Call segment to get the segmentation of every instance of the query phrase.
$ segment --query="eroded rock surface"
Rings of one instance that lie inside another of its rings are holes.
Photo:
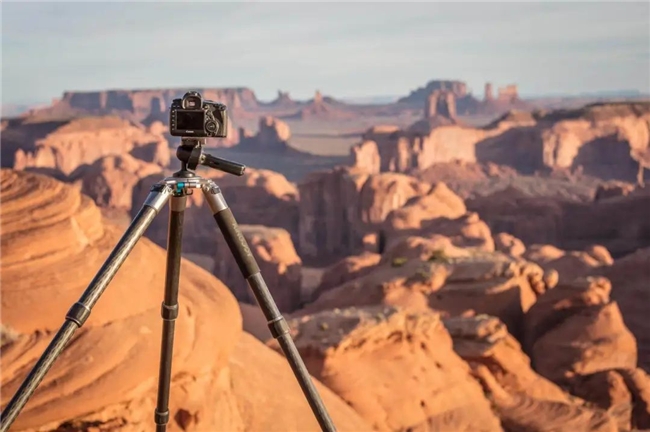
[[[582,376],[612,369],[635,369],[637,365],[637,354],[636,343],[633,336],[624,324],[622,315],[617,303],[610,300],[611,284],[607,279],[600,277],[578,279],[570,283],[563,283],[541,295],[526,315],[526,333],[524,345],[531,356],[535,371],[557,383],[566,383],[578,376]]]
[[[101,206],[130,211],[133,203],[132,191],[135,186],[141,179],[156,175],[162,177],[162,168],[158,165],[134,158],[128,154],[103,157],[89,165],[82,165],[70,174],[70,180],[81,182],[81,192],[92,198],[97,205]]]
[[[311,373],[352,406],[372,426],[379,431],[417,430],[501,431],[500,422],[492,413],[490,406],[477,382],[471,377],[469,367],[453,352],[452,341],[442,323],[439,314],[429,311],[417,313],[393,308],[377,307],[373,308],[335,310],[301,317],[290,322],[297,345]]]

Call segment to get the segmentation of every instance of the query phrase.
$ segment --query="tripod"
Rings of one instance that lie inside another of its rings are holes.
[[[330,432],[336,430],[290,335],[288,326],[271,295],[258,266],[219,187],[211,180],[202,178],[193,172],[199,164],[240,176],[244,174],[244,165],[202,153],[205,139],[183,138],[176,154],[182,165],[179,171],[152,186],[144,204],[132,221],[120,240],[80,298],[67,312],[64,323],[8,404],[0,415],[0,432],[6,432],[75,333],[87,321],[92,309],[138,241],[166,203],[171,197],[164,300],[161,309],[163,323],[157,401],[154,417],[157,432],[165,432],[169,419],[169,403],[175,323],[179,311],[178,301],[183,225],[187,196],[192,194],[194,189],[200,189],[232,253],[243,276],[247,280],[266,319],[271,333],[278,342],[322,430]]]

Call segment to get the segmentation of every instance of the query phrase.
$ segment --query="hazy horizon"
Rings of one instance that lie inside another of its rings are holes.
[[[278,90],[288,91],[294,99],[310,99],[316,90],[340,98],[402,96],[434,79],[464,80],[479,98],[487,81],[498,87],[516,83],[523,96],[562,95],[624,91],[650,92],[650,3],[373,3],[71,3],[6,3],[2,3],[2,104],[46,103],[67,91],[175,87],[249,87],[262,100],[273,100]]]

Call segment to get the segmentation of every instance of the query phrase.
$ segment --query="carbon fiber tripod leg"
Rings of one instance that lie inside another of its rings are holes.
[[[183,196],[175,196],[171,198],[169,223],[165,288],[164,299],[161,309],[161,314],[163,321],[157,402],[155,413],[156,432],[165,432],[169,418],[169,405],[175,322],[179,312],[178,300],[182,245],[183,223],[187,198],[184,194]]]
[[[171,193],[171,188],[165,185],[158,184],[153,186],[142,207],[100,269],[80,298],[70,309],[66,315],[64,323],[8,404],[0,415],[0,432],[6,432],[19,414],[49,370],[72,338],[77,329],[85,323],[95,305],[128,256],[160,210],[166,203]]]
[[[215,219],[242,273],[252,290],[260,307],[266,318],[272,335],[279,343],[320,426],[323,431],[332,432],[337,431],[294,343],[289,333],[289,327],[280,312],[261,274],[260,270],[238,225],[219,188],[215,183],[210,181],[205,184],[202,189]]]

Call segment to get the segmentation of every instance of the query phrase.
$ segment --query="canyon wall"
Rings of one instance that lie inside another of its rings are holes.
[[[622,103],[618,104],[595,104],[576,110],[545,113],[511,113],[484,128],[469,127],[456,124],[442,124],[431,128],[427,134],[419,127],[421,121],[409,128],[403,129],[384,127],[367,131],[362,140],[352,152],[352,164],[356,166],[366,166],[370,164],[361,157],[376,159],[373,148],[379,156],[381,171],[409,172],[415,169],[426,169],[436,164],[457,160],[467,162],[494,163],[511,167],[524,174],[530,174],[540,170],[566,169],[572,170],[581,168],[585,174],[606,179],[633,180],[639,175],[639,163],[650,169],[650,103]],[[360,146],[366,150],[359,151]]]

